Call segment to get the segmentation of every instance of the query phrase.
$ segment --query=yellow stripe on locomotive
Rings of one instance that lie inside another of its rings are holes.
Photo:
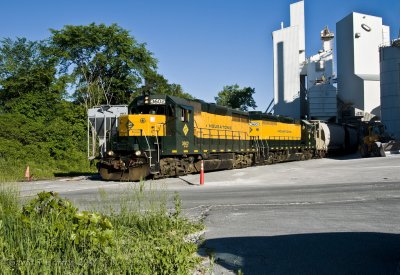
[[[221,115],[205,112],[199,112],[194,115],[195,125],[195,136],[199,138],[225,139],[228,140],[248,140],[250,139],[248,134],[249,130],[249,121],[248,116],[241,115],[237,114],[227,115]]]
[[[261,140],[301,140],[301,125],[299,124],[279,122],[280,121],[256,120],[250,120],[250,131],[249,135],[252,137],[257,137]]]
[[[119,117],[119,136],[123,137],[132,136],[165,136],[166,134],[165,126],[166,122],[166,115],[144,114],[136,114],[134,115],[124,115]]]

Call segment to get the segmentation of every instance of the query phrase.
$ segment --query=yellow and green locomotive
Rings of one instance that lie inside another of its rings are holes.
[[[113,180],[134,181],[151,176],[155,178],[177,176],[200,172],[200,161],[204,160],[204,171],[239,168],[285,161],[307,159],[318,155],[315,126],[305,121],[300,123],[288,118],[267,115],[260,112],[244,112],[204,102],[200,100],[188,100],[166,95],[144,95],[134,99],[128,107],[128,114],[119,116],[118,130],[111,140],[110,149],[99,161],[98,166],[101,177],[106,180]]]

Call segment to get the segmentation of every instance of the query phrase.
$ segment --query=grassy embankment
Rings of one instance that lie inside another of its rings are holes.
[[[25,173],[27,166],[29,166],[31,175],[33,180],[50,179],[59,176],[72,176],[89,174],[98,172],[95,166],[91,166],[89,162],[82,153],[82,159],[78,160],[78,158],[75,162],[61,163],[56,163],[55,161],[43,163],[35,161],[29,160],[24,161],[18,160],[9,161],[9,160],[0,159],[0,183],[24,181],[25,179]]]
[[[38,194],[35,198],[23,204],[19,202],[19,195],[15,189],[2,185],[0,189],[0,264],[3,274],[137,274],[189,274],[194,271],[200,259],[196,255],[197,245],[184,239],[191,233],[197,232],[203,228],[201,224],[190,222],[181,216],[180,200],[178,196],[174,197],[175,211],[167,212],[165,196],[159,196],[160,192],[148,192],[144,189],[144,185],[140,184],[138,188],[125,193],[121,199],[118,211],[103,203],[101,212],[80,211],[69,201],[60,197],[56,194],[50,192]]]

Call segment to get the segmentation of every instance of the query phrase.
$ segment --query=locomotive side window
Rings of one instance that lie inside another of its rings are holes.
[[[190,120],[190,110],[187,110],[182,108],[181,111],[181,121],[184,122],[189,122]]]
[[[186,113],[186,117],[185,121],[188,122],[190,121],[190,115],[191,111],[190,110],[186,110],[185,115]]]
[[[170,117],[174,117],[175,115],[175,110],[173,106],[172,105],[168,105],[167,110],[167,111],[166,115]]]
[[[181,109],[181,118],[180,118],[182,122],[184,122],[185,116],[185,110],[183,109]]]

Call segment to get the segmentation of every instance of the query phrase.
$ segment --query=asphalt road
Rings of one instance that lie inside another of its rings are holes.
[[[167,194],[177,192],[181,195],[185,215],[191,218],[204,219],[207,229],[205,233],[205,241],[199,253],[204,256],[211,255],[216,259],[213,268],[214,274],[234,274],[240,270],[245,274],[400,274],[400,193],[400,154],[383,158],[358,159],[356,156],[344,158],[315,160],[209,173],[205,175],[206,181],[204,186],[198,186],[198,175],[192,175],[177,179],[168,179],[145,183],[157,192]],[[101,201],[100,189],[102,194],[107,193],[116,206],[121,195],[126,194],[128,189],[139,184],[133,183],[104,182],[79,178],[53,181],[25,183],[20,186],[22,196],[27,197],[41,190],[53,190],[69,198],[83,208],[93,207]]]

